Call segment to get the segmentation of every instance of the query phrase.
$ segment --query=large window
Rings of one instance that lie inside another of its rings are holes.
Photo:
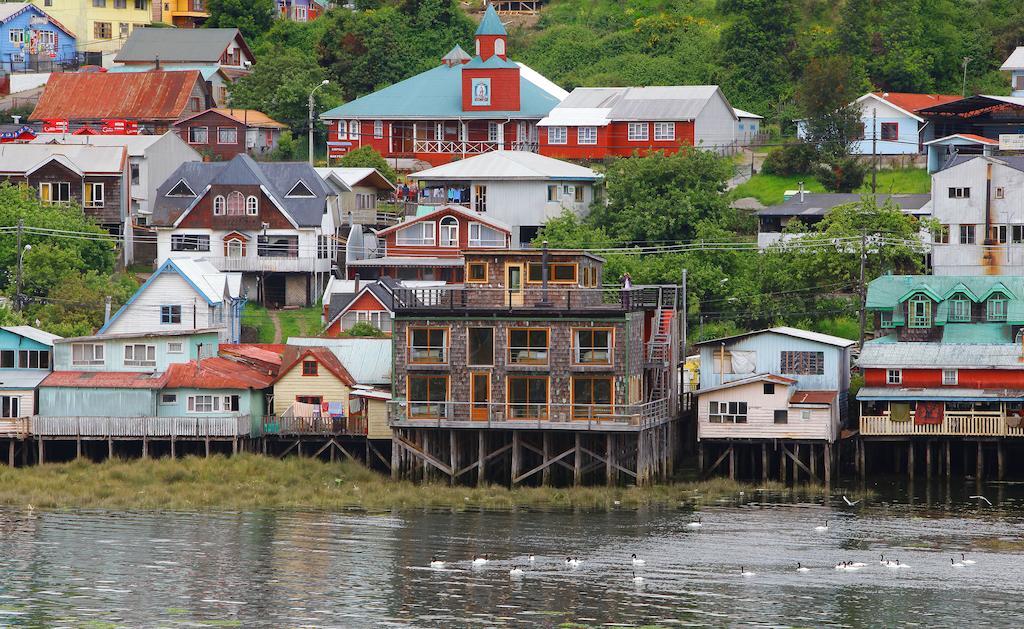
[[[16,350],[0,350],[0,368],[10,368],[12,369],[16,367]]]
[[[548,378],[541,376],[518,376],[507,378],[507,389],[508,413],[509,419],[548,419]]]
[[[457,247],[459,244],[459,227],[458,220],[452,216],[448,216],[441,219],[439,225],[439,230],[440,246],[445,247]]]
[[[709,422],[714,423],[747,423],[747,402],[731,402],[709,401]]]
[[[45,182],[39,184],[39,189],[40,199],[47,204],[67,204],[71,202],[70,186],[70,182]]]
[[[972,302],[968,299],[961,295],[957,295],[949,301],[949,321],[954,322],[969,322],[971,319],[971,306]]]
[[[923,295],[916,295],[908,301],[908,319],[910,328],[930,328],[932,321],[932,303],[930,299]]]
[[[612,347],[613,329],[606,329],[587,328],[574,330],[573,336],[574,362],[578,364],[597,365],[610,365],[612,361]]]
[[[400,246],[435,246],[435,223],[428,221],[422,221],[399,230],[396,235],[396,243]]]
[[[104,183],[85,183],[85,193],[84,206],[87,208],[100,208],[104,207],[105,192]]]
[[[182,321],[182,309],[181,305],[162,305],[160,308],[160,324],[180,324]]]
[[[19,367],[23,369],[50,369],[50,352],[47,350],[19,350]]]
[[[649,138],[649,124],[645,122],[630,122],[628,125],[628,141],[647,141]]]
[[[780,354],[780,369],[782,374],[811,375],[820,375],[824,374],[824,353],[819,351],[782,351]]]
[[[172,234],[171,239],[171,251],[183,251],[208,252],[210,249],[210,236],[201,234]]]
[[[94,31],[93,33],[94,39],[106,40],[112,38],[112,23],[108,22],[94,22]],[[105,0],[94,0],[94,6],[96,6],[96,2],[103,2],[103,4],[98,6],[105,6]]]
[[[883,141],[894,141],[898,140],[898,123],[892,122],[882,122],[880,125],[880,139]]]
[[[577,128],[577,142],[581,145],[597,145],[598,133],[597,127],[591,126],[583,126]]]
[[[970,224],[965,224],[960,226],[960,235],[959,244],[976,244],[976,225]]]
[[[104,344],[77,343],[72,345],[72,364],[76,366],[104,365]]]
[[[138,344],[129,344],[124,347],[124,365],[129,366],[156,367],[156,349],[155,345]]]
[[[194,395],[187,398],[187,408],[189,412],[200,413],[206,413],[219,412],[221,408],[221,400],[219,396],[209,395]]]
[[[423,375],[423,376],[408,376],[408,416],[413,419],[431,419],[444,418],[448,416],[448,376]]]
[[[480,247],[504,247],[506,239],[502,232],[487,226],[480,223],[469,223],[469,246],[473,248]]]
[[[207,144],[209,139],[208,135],[210,130],[205,126],[190,126],[188,130],[188,142],[191,144]]]
[[[225,145],[232,145],[238,143],[237,127],[218,127],[217,131],[218,133],[218,144]]]
[[[655,141],[671,141],[675,139],[675,123],[671,122],[656,122],[654,125],[654,137]]]
[[[20,417],[20,401],[19,397],[13,396],[0,396],[0,418],[16,418]]]
[[[494,363],[494,328],[486,327],[480,328],[467,328],[468,357],[468,364],[472,366],[492,366]]]
[[[233,191],[227,195],[226,202],[226,214],[230,216],[241,216],[245,215],[245,197],[240,191]]]
[[[986,319],[989,321],[1006,321],[1007,317],[1007,306],[1008,302],[1005,296],[1001,293],[997,293],[986,301]]]
[[[510,328],[508,332],[508,363],[515,364],[544,365],[548,363],[549,347],[548,339],[549,331],[543,328]]]
[[[549,265],[548,281],[553,283],[578,284],[577,271],[577,265],[568,263],[553,263]],[[543,281],[543,265],[540,263],[530,263],[528,266],[528,281],[532,283],[539,283]]]
[[[415,327],[409,329],[409,362],[416,364],[444,364],[447,359],[447,342],[448,328],[419,328]]]
[[[613,411],[613,377],[573,377],[572,382],[572,413],[574,419],[590,419],[610,415]]]
[[[563,126],[553,126],[547,128],[548,144],[555,145],[563,145],[567,143],[567,128]]]

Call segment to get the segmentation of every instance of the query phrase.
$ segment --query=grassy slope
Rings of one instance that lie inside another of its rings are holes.
[[[748,181],[737,187],[733,192],[736,198],[754,197],[767,206],[782,203],[784,190],[798,190],[800,180],[804,181],[806,190],[810,192],[824,192],[822,187],[812,176],[779,176],[763,174],[757,174]],[[897,170],[880,170],[877,177],[877,192],[882,193],[930,193],[930,178],[925,169],[899,169]],[[870,192],[870,175],[865,179],[865,184],[857,192]]]
[[[244,326],[255,328],[257,330],[258,342],[263,343],[272,343],[274,339],[274,329],[269,314],[265,308],[253,302],[250,302],[245,305],[242,316],[242,322]]]
[[[282,342],[293,336],[316,336],[321,330],[321,314],[322,310],[320,306],[311,306],[311,307],[294,310],[285,310],[278,313],[282,331]]]
[[[649,487],[523,488],[512,490],[495,485],[481,488],[457,487],[433,483],[420,485],[394,481],[352,462],[329,464],[314,459],[293,457],[282,460],[243,453],[233,457],[132,460],[114,460],[96,464],[84,460],[24,468],[0,468],[0,504],[41,509],[87,508],[179,510],[225,509],[326,509],[364,508],[374,510],[423,507],[480,508],[508,508],[516,506],[541,506],[607,509],[619,500],[624,507],[646,504],[676,505],[681,501],[698,504],[754,491],[755,487],[724,479]],[[809,486],[791,490],[777,484],[769,484],[771,491],[821,494],[821,487]]]

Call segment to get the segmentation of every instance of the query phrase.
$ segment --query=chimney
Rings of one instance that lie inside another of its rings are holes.
[[[159,71],[161,68],[159,55],[155,55],[155,64],[154,71]]]
[[[12,115],[12,118],[15,125],[16,125],[20,124],[22,115]]]
[[[805,189],[804,182],[800,180],[799,185],[799,203],[805,203]]]
[[[360,275],[357,273],[354,277],[354,289],[353,293],[357,295],[359,293],[360,283]]]

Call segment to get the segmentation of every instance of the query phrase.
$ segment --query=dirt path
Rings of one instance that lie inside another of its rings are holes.
[[[272,310],[268,310],[268,314],[273,326],[274,334],[273,343],[278,344],[282,342],[282,330],[280,320],[277,312]]]

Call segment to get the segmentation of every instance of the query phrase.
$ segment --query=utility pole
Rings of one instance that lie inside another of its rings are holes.
[[[965,56],[962,61],[963,71],[962,93],[962,97],[966,97],[966,82],[967,70],[968,64],[974,59],[969,56]]]
[[[878,157],[877,148],[878,127],[877,126],[877,108],[873,108],[872,115],[872,153],[873,157],[871,187],[872,195],[876,195],[877,183]]]
[[[860,263],[860,283],[859,288],[860,300],[859,323],[859,343],[858,348],[862,350],[864,343],[866,324],[866,286],[865,281],[866,259],[866,248],[867,236],[866,231],[862,231],[861,238]]]
[[[16,280],[15,307],[15,311],[20,312],[22,307],[22,285],[23,257],[22,238],[24,223],[23,219],[19,219],[17,226],[17,237],[16,241],[17,261]]]
[[[314,166],[314,140],[313,136],[314,128],[314,115],[315,103],[314,96],[317,90],[329,84],[329,81],[325,79],[309,93],[308,102],[308,158],[310,166]]]

